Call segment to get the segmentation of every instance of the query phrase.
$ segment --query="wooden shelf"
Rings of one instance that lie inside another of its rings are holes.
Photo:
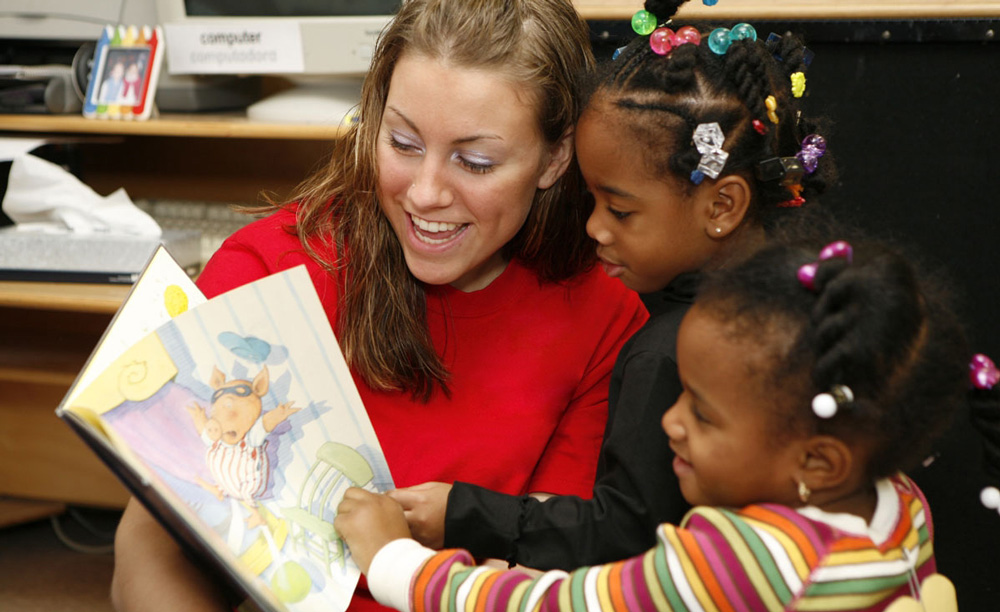
[[[130,285],[29,282],[8,282],[0,282],[0,307],[7,307],[76,312],[86,312],[112,314],[116,312],[130,289]]]
[[[253,121],[239,113],[229,114],[166,114],[143,121],[91,119],[76,115],[0,114],[0,131],[69,134],[87,134],[176,137],[280,139],[285,140],[333,140],[345,132],[341,126],[318,124],[278,124]]]
[[[947,19],[1000,18],[1000,1],[996,0],[754,0],[719,0],[715,6],[706,6],[698,0],[690,0],[678,10],[678,18],[686,20],[702,19],[715,20],[777,20],[832,19],[860,20],[865,19]],[[642,6],[641,0],[573,0],[577,9],[586,19],[627,19]]]

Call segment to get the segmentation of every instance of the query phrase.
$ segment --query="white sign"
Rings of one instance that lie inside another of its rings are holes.
[[[295,73],[302,72],[304,67],[303,50],[299,24],[293,21],[270,20],[252,21],[241,20],[237,23],[225,22],[213,23],[174,23],[165,25],[166,45],[169,72],[173,74],[240,74]]]

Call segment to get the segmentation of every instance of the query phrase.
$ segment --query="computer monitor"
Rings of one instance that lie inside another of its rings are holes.
[[[187,74],[261,74],[287,76],[295,86],[250,105],[246,110],[250,118],[276,122],[340,123],[359,102],[361,81],[368,68],[377,38],[399,7],[402,0],[156,0],[157,12],[165,33],[167,70],[170,75]]]

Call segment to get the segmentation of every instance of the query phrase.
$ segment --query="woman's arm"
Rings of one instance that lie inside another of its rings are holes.
[[[226,612],[230,610],[220,588],[211,581],[211,576],[198,569],[182,552],[179,546],[134,497],[129,502],[119,524],[115,539],[115,565],[111,588],[112,606],[119,612],[174,612],[182,610],[186,612]]]

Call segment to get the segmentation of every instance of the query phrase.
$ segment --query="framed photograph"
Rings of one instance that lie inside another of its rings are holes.
[[[93,66],[84,104],[83,113],[85,117],[116,119],[146,119],[151,115],[162,57],[162,33],[159,27],[109,26],[104,28],[95,50]]]

